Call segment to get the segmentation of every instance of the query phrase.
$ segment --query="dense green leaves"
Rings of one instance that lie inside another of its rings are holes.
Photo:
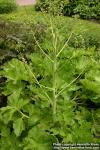
[[[0,14],[7,13],[9,13],[15,10],[16,10],[17,7],[16,2],[15,0],[5,0],[7,1],[1,0],[0,3]]]
[[[90,19],[96,19],[98,20],[100,16],[100,12],[98,8],[100,7],[99,0],[94,0],[90,1],[90,0],[89,1],[85,0],[61,0],[63,1],[55,0],[38,0],[38,3],[36,5],[36,10],[45,11],[50,13],[54,15],[58,15],[71,16],[75,15],[81,17],[79,18]]]
[[[91,100],[96,103],[100,102],[99,101],[99,62],[95,60],[94,51],[91,49],[87,51],[84,49],[77,49],[75,50],[69,47],[67,51],[66,47],[61,53],[57,59],[57,64],[55,72],[53,72],[55,60],[55,51],[53,51],[46,53],[39,52],[31,54],[29,58],[28,57],[29,61],[13,59],[7,64],[5,65],[2,73],[7,79],[6,87],[3,94],[8,95],[8,103],[6,107],[1,108],[1,121],[5,124],[9,124],[13,127],[13,131],[16,137],[22,137],[23,140],[22,145],[25,150],[30,149],[36,149],[40,150],[40,148],[45,149],[52,149],[52,145],[53,141],[74,142],[92,142],[96,141],[92,134],[98,132],[92,125],[93,119],[91,113],[87,110],[83,108],[85,106],[79,107],[77,101],[78,95],[73,95],[76,93],[82,88],[83,93],[81,93],[80,100],[84,100],[82,98],[83,95],[88,98],[87,92],[92,90]],[[25,134],[25,139],[23,139],[23,134]],[[54,97],[54,88],[56,92]],[[53,55],[48,55],[52,53]],[[55,99],[56,101],[56,106],[55,103]],[[60,139],[57,136],[59,135]]]
[[[38,0],[37,4],[36,5],[36,10],[39,10],[48,12],[54,15],[59,15],[63,14],[63,10],[66,5],[68,4],[69,0],[61,0],[63,1],[57,0],[49,0],[51,1],[45,0]]]
[[[20,59],[14,58],[4,65],[3,70],[0,72],[1,76],[6,78],[6,82],[2,93],[7,97],[7,104],[3,107],[0,108],[0,145],[3,150],[4,136],[5,135],[5,140],[9,140],[9,144],[7,141],[7,148],[5,145],[4,150],[8,149],[12,149],[11,143],[17,145],[14,149],[33,150],[33,149],[40,150],[53,150],[52,144],[55,142],[67,143],[70,142],[91,142],[97,142],[100,140],[94,137],[99,134],[99,123],[96,121],[99,120],[99,115],[100,111],[96,107],[92,110],[91,106],[87,107],[87,102],[92,103],[96,105],[100,103],[100,92],[99,88],[100,86],[99,82],[100,67],[99,63],[98,53],[94,48],[90,48],[86,49],[84,46],[81,48],[73,48],[71,47],[68,40],[69,38],[67,34],[67,41],[63,38],[58,36],[58,31],[56,36],[55,30],[51,26],[49,33],[43,43],[39,45],[38,41],[34,37],[38,49],[27,56],[20,55]],[[6,130],[3,130],[5,126]]]
[[[25,144],[24,150],[32,149],[43,150],[48,150],[46,149],[50,150],[54,147],[52,147],[52,142],[55,142],[55,138],[51,135],[50,135],[44,131],[42,131],[44,130],[38,127],[35,127],[30,130],[28,135],[27,138],[26,137],[24,142]]]
[[[24,123],[22,118],[18,118],[20,119],[15,120],[13,124],[14,131],[16,135],[16,136],[20,136],[22,132],[25,128]]]
[[[12,61],[12,62],[8,64],[4,71],[5,71],[5,77],[9,78],[7,79],[16,80],[14,81],[19,80],[25,80],[26,81],[31,80],[32,77],[29,76],[31,75],[32,76],[30,73],[29,75],[29,70],[30,72],[29,67],[28,68],[26,63],[25,65],[25,63],[20,61],[16,59],[15,59],[13,60]]]

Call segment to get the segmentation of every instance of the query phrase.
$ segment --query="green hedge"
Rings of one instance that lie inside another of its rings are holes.
[[[99,0],[87,0],[89,1],[85,0],[77,0],[79,1],[76,0],[77,3],[76,4],[75,8],[73,10],[74,14],[78,14],[81,18],[86,19],[99,19],[100,15],[100,8],[99,10],[100,6]]]
[[[42,11],[40,10],[45,11],[51,13],[55,15],[59,15],[70,16],[76,15],[83,19],[97,19],[97,21],[100,17],[100,5],[99,0],[87,0],[89,1],[85,0],[61,0],[63,1],[57,0],[38,0],[38,3],[36,5],[36,10],[38,11]]]
[[[66,5],[67,5],[68,1],[66,0],[61,0],[63,1],[59,0],[38,0],[38,1],[35,7],[37,11],[45,11],[50,13],[54,15],[62,15],[63,14],[63,10]]]
[[[9,13],[15,10],[16,10],[17,6],[15,0],[0,0],[0,14],[7,13]]]

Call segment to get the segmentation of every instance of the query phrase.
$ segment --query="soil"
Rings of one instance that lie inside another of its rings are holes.
[[[31,5],[36,3],[36,0],[16,0],[17,4],[21,6],[24,5]]]

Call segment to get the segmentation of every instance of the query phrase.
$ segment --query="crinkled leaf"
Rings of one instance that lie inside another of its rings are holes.
[[[29,67],[27,66],[28,65],[23,62],[17,59],[12,59],[9,63],[5,65],[3,74],[7,79],[12,80],[22,80],[29,81],[33,79],[31,78],[33,78],[31,73],[29,73],[30,71]]]
[[[15,133],[17,137],[20,136],[22,132],[25,128],[24,122],[22,118],[20,118],[16,120],[13,124],[14,133]]]
[[[16,111],[15,109],[9,106],[5,107],[2,107],[0,110],[0,115],[1,113],[0,120],[1,120],[6,124],[10,121],[11,121],[13,116]]]

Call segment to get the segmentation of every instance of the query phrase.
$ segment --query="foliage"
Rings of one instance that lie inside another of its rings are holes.
[[[100,36],[99,31],[96,27],[95,29],[90,26],[84,27],[82,24],[79,30],[78,26],[77,26],[76,32],[74,32],[69,42],[69,44],[71,47],[78,48],[83,48],[87,49],[93,47],[95,47],[96,50],[100,48],[100,39],[99,41]]]
[[[80,0],[75,4],[77,4],[75,8],[74,7],[74,12],[75,14],[79,14],[80,17],[84,19],[99,19],[100,17],[100,10],[98,9],[100,6],[99,0],[88,0],[90,1],[84,0]]]
[[[84,48],[92,47],[96,47],[96,49],[100,48],[100,29],[99,24],[94,23],[77,19],[78,18],[72,18],[61,16],[55,16],[52,18],[54,23],[60,34],[60,36],[61,34],[63,39],[64,37],[66,42],[67,37],[71,31],[72,30],[77,26],[77,31],[75,32],[70,40],[70,46],[72,47],[79,48],[79,47],[81,48],[86,47]],[[22,36],[23,34],[25,38],[23,40],[17,33],[18,38],[19,38],[27,43],[24,47],[26,49],[25,51],[32,49],[32,44],[34,48],[34,43],[31,39],[31,33],[23,29],[22,31],[21,29],[22,27],[27,28],[27,24],[29,29],[33,28],[32,29],[36,27],[36,32],[40,32],[39,33],[37,36],[41,35],[40,37],[43,41],[42,35],[42,33],[44,38],[45,27],[46,28],[50,27],[49,26],[50,16],[51,18],[50,14],[38,12],[36,12],[33,10],[33,6],[29,6],[24,8],[22,7],[16,12],[11,14],[7,14],[1,15],[1,21],[3,17],[3,19],[11,21],[11,26],[12,22],[16,22],[17,19],[17,23],[14,23],[13,26],[13,30],[19,30],[19,34],[21,31]],[[6,43],[7,46],[8,44],[8,42],[4,42]],[[29,38],[27,39],[26,37],[28,36]],[[15,45],[15,39],[13,42],[14,42]],[[32,26],[36,25],[35,26],[35,27]],[[31,24],[31,28],[30,26]],[[6,29],[8,29],[7,27]],[[12,41],[11,39],[10,41]],[[2,29],[3,31],[3,28]],[[27,41],[29,42],[26,42]],[[23,48],[23,45],[22,46]]]
[[[34,32],[34,36],[35,35],[37,40],[41,43],[42,43],[46,33],[46,28],[47,28],[44,24],[40,23],[34,24],[24,24],[12,22],[1,20],[0,25],[0,69],[2,69],[4,64],[5,63],[6,63],[13,58],[17,58],[20,59],[20,57],[28,55],[33,51],[39,50],[35,43],[32,32]],[[5,106],[6,104],[7,99],[6,96],[5,97],[3,93],[2,95],[2,91],[5,84],[5,78],[1,77],[0,78],[0,107]]]
[[[42,13],[36,13],[31,9],[26,7],[26,9],[21,8],[20,12],[5,15],[1,15],[7,20],[11,20],[12,22],[0,22],[1,29],[0,32],[0,47],[3,51],[0,51],[0,61],[3,70],[0,73],[0,93],[1,91],[0,100],[0,150],[8,150],[6,149],[14,150],[52,150],[52,143],[57,142],[65,143],[72,142],[99,142],[100,130],[99,124],[100,124],[100,86],[99,80],[100,72],[100,42],[99,25],[90,23],[76,19],[61,16],[52,18],[51,25],[48,24],[51,17],[48,13],[44,18]],[[54,22],[55,28],[53,28],[52,21]]]
[[[51,1],[45,0],[39,0],[36,5],[35,7],[37,11],[45,11],[50,13],[54,15],[62,15],[63,14],[63,10],[66,5],[67,5],[68,1],[69,0],[61,0],[63,1],[57,0],[49,0]]]
[[[37,11],[45,11],[50,13],[54,15],[62,15],[63,14],[63,10],[66,5],[67,5],[68,1],[69,0],[61,0],[63,1],[57,0],[48,0],[50,1],[46,0],[39,0],[36,5],[35,7]]]
[[[64,0],[63,1],[55,0],[39,0],[37,4],[36,5],[36,10],[41,11],[42,9],[42,11],[46,10],[45,11],[53,14],[54,15],[60,15],[71,16],[76,15],[77,17],[77,14],[80,18],[87,19],[99,19],[100,17],[100,13],[99,9],[100,5],[99,0],[87,0],[89,1],[85,0],[66,0],[68,1]]]
[[[46,27],[47,26],[41,23],[33,24],[24,24],[13,22],[12,22],[1,20],[0,25],[0,65],[1,65],[6,62],[10,59],[16,57],[20,57],[20,55],[24,55],[24,56],[28,54],[37,49],[33,36],[32,32],[34,32],[34,34],[36,37],[36,38],[40,43],[43,42],[43,38],[45,37]]]
[[[0,0],[0,14],[7,13],[9,13],[15,10],[16,10],[17,7],[16,2],[15,0],[5,0],[7,1],[3,0]]]
[[[68,142],[96,142],[100,141],[93,136],[99,134],[100,130],[96,128],[98,124],[94,121],[99,119],[99,110],[87,109],[85,105],[88,100],[93,101],[95,103],[99,103],[100,96],[99,83],[100,66],[100,62],[94,48],[86,50],[84,48],[76,49],[68,46],[71,35],[67,38],[66,42],[61,40],[62,38],[54,28],[51,21],[51,27],[48,31],[48,33],[43,43],[39,43],[34,35],[34,39],[39,49],[38,51],[35,51],[27,57],[27,61],[23,56],[20,59],[14,58],[3,67],[5,68],[1,71],[1,75],[7,79],[5,87],[3,93],[7,98],[7,106],[0,108],[0,136],[1,134],[0,142],[0,146],[3,150],[10,149],[21,150],[19,149],[28,150],[34,150],[32,149],[41,150],[53,150],[52,144],[55,142],[67,143]],[[5,144],[4,146],[5,141],[10,141]],[[92,92],[92,96],[88,94]]]

